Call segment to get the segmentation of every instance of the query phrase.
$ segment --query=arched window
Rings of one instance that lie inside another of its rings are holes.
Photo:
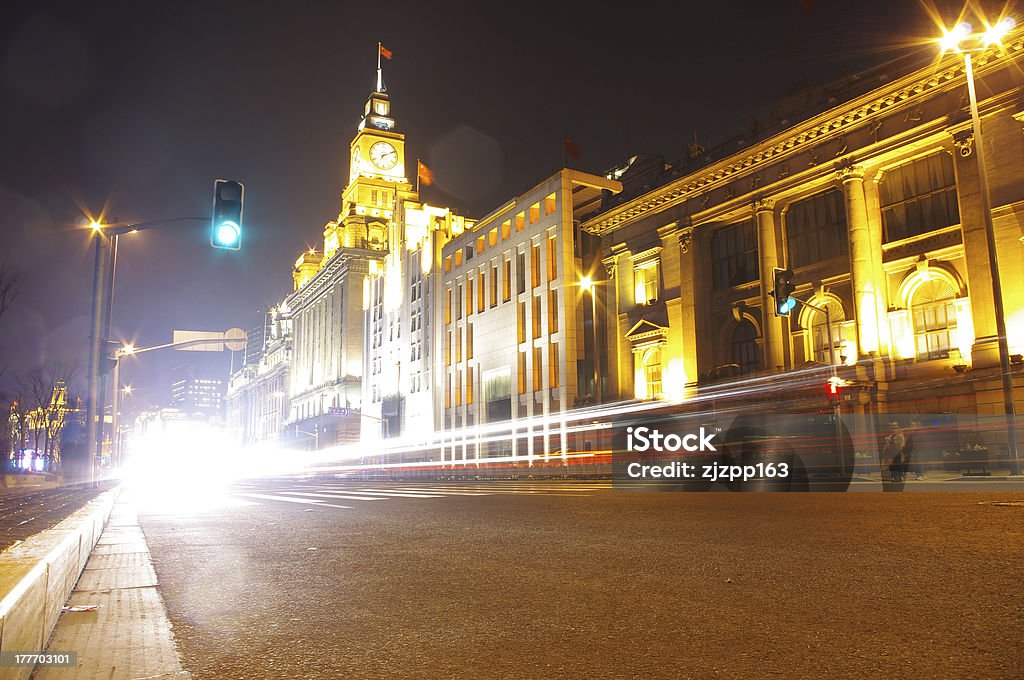
[[[761,369],[762,363],[761,351],[756,341],[757,331],[753,323],[745,319],[734,328],[731,338],[731,361],[739,366],[741,374],[753,373]]]
[[[953,343],[953,337],[956,327],[956,314],[955,301],[958,292],[945,278],[931,278],[918,286],[911,299],[911,308],[917,358],[921,360],[939,359],[948,357]]]
[[[833,299],[818,299],[814,303],[817,307],[828,308],[831,324],[831,360],[829,354],[829,340],[825,314],[811,309],[812,314],[809,326],[811,330],[811,337],[814,361],[824,364],[839,364],[843,362],[844,345],[846,341],[844,324],[845,318],[845,313],[841,304]]]
[[[655,348],[647,351],[644,357],[643,364],[643,372],[646,385],[646,393],[649,398],[658,398],[662,393],[662,373],[661,352],[659,348]]]

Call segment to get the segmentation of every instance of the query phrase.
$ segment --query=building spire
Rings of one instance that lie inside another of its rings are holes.
[[[381,60],[382,55],[386,59],[391,60],[391,51],[382,45],[383,44],[378,40],[377,71],[377,75],[375,92],[384,93],[387,91],[383,83],[382,75]]]

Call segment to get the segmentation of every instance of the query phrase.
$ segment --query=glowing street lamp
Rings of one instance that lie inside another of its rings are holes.
[[[985,229],[994,306],[996,329],[1005,412],[1007,417],[1008,444],[1011,474],[1020,475],[1016,421],[1006,325],[996,248],[984,145],[976,95],[971,52],[983,51],[992,46],[1000,46],[1002,38],[1017,25],[1013,17],[1004,17],[981,33],[972,33],[973,27],[968,22],[960,22],[937,40],[943,53],[951,51],[963,54],[968,91],[975,151],[978,165],[979,185]]]

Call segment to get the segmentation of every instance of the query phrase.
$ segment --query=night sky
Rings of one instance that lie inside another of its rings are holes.
[[[658,153],[674,161],[695,136],[705,147],[740,133],[801,82],[817,84],[905,55],[936,31],[927,10],[917,3],[870,0],[671,3],[568,3],[460,3],[423,1],[412,3],[148,3],[31,2],[4,8],[0,22],[0,261],[21,270],[23,291],[0,323],[0,364],[8,368],[4,381],[30,365],[58,360],[79,362],[84,385],[92,274],[83,210],[125,222],[209,215],[214,178],[235,178],[247,186],[242,252],[220,252],[208,247],[208,224],[185,225],[121,238],[112,336],[148,346],[169,341],[173,329],[220,330],[254,325],[259,307],[273,304],[291,290],[290,269],[299,251],[319,242],[325,222],[336,217],[348,171],[348,146],[374,82],[377,40],[394,52],[383,73],[399,128],[407,135],[407,168],[420,157],[435,171],[436,181],[420,198],[477,218],[560,167],[562,129],[584,152],[571,166],[599,173],[638,153]],[[123,377],[138,388],[131,408],[165,401],[171,368],[190,364],[227,377],[230,355],[164,351],[126,362]]]

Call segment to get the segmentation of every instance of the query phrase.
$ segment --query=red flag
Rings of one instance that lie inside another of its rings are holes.
[[[428,186],[432,184],[433,180],[433,173],[425,164],[418,160],[417,163],[417,174],[419,179],[423,184]]]
[[[570,156],[578,159],[582,154],[581,148],[577,145],[567,136],[563,134],[563,144],[565,153]]]
[[[379,44],[379,54],[388,60],[392,60],[392,51],[381,44]]]

